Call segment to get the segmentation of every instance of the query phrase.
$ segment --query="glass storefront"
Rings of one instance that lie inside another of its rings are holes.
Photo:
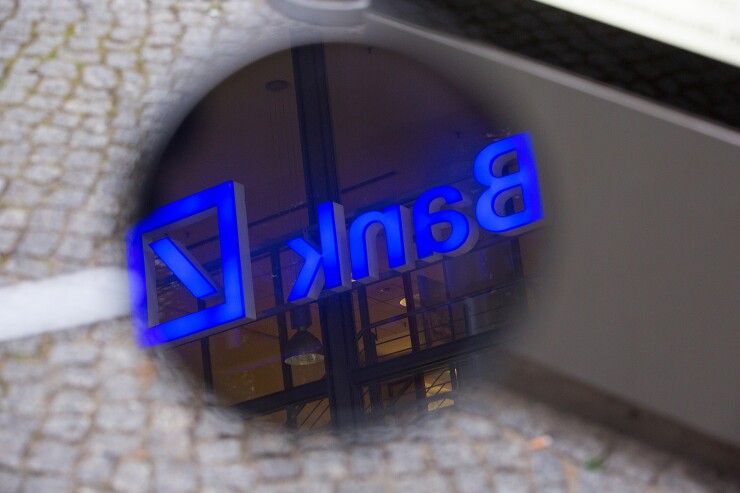
[[[378,280],[367,284],[353,280],[351,290],[340,293],[326,291],[314,302],[297,306],[286,301],[304,262],[285,242],[298,236],[317,243],[316,205],[323,201],[342,203],[348,224],[360,214],[395,204],[411,208],[422,191],[449,184],[475,197],[485,189],[472,178],[472,164],[478,152],[489,143],[522,131],[509,122],[494,122],[445,80],[408,57],[362,45],[332,44],[301,47],[267,57],[237,72],[209,93],[180,125],[162,155],[151,204],[156,207],[230,179],[244,185],[247,210],[257,321],[173,344],[166,350],[185,362],[203,388],[217,396],[219,404],[248,412],[251,417],[292,429],[305,430],[335,425],[401,420],[421,412],[435,412],[454,405],[459,391],[480,377],[479,355],[497,347],[521,314],[532,304],[543,232],[538,229],[513,238],[482,231],[475,248],[462,256],[416,261],[413,268],[400,272],[389,269],[387,239],[382,229],[376,237],[379,272]],[[197,301],[158,259],[155,276],[160,320],[172,319],[223,302],[219,295]],[[201,263],[216,283],[221,282],[218,232],[213,218],[191,223],[170,233]],[[510,214],[522,209],[521,196],[515,195],[505,205]],[[503,175],[518,171],[515,157],[503,166]],[[450,232],[441,227],[434,235],[443,238]]]

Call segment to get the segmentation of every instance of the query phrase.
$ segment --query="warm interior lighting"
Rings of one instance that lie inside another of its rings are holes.
[[[399,301],[399,304],[404,307],[408,306],[407,305],[407,301],[405,297]],[[420,301],[420,297],[418,294],[414,294],[413,297],[414,300],[416,304],[417,303]]]

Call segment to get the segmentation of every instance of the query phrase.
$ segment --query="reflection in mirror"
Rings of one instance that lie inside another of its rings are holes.
[[[543,233],[536,229],[517,236],[502,236],[484,231],[470,251],[460,256],[419,259],[402,272],[388,268],[387,237],[382,229],[375,239],[380,279],[365,285],[355,280],[347,292],[323,292],[317,300],[299,305],[287,303],[288,296],[304,266],[304,258],[285,243],[295,237],[320,246],[316,209],[321,202],[333,201],[343,206],[348,227],[357,216],[396,204],[412,209],[417,196],[432,188],[448,184],[475,199],[485,188],[473,178],[473,163],[479,151],[491,143],[526,130],[484,115],[480,108],[432,70],[400,54],[377,48],[350,44],[308,45],[283,51],[250,64],[215,87],[180,124],[160,158],[151,205],[160,206],[230,179],[244,185],[257,320],[236,327],[216,328],[170,346],[167,351],[182,361],[203,389],[214,396],[216,405],[244,411],[247,418],[295,430],[314,430],[328,427],[404,421],[422,413],[441,412],[455,406],[460,393],[487,374],[491,351],[499,346],[502,336],[536,301],[536,287]],[[207,219],[172,233],[207,270],[217,284],[221,282],[218,226]],[[159,261],[155,277],[162,320],[218,305],[220,299],[196,300]],[[505,204],[509,215],[527,206],[516,193]],[[499,172],[503,176],[518,172],[517,159],[509,159]],[[438,241],[452,233],[444,223],[434,231]],[[474,201],[461,211],[473,219]]]

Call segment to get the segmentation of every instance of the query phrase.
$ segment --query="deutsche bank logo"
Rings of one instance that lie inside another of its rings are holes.
[[[215,327],[223,326],[236,321],[245,322],[256,318],[253,290],[246,212],[243,187],[235,182],[227,182],[161,207],[139,223],[128,233],[127,242],[132,319],[137,340],[141,346],[150,346],[168,342]],[[184,246],[166,236],[169,231],[192,224],[213,214],[217,216],[221,254],[223,285],[219,286]],[[223,303],[171,320],[160,323],[154,271],[155,253],[196,299],[205,300],[216,295],[223,295]]]
[[[526,230],[543,217],[535,160],[528,134],[523,133],[492,143],[479,152],[473,165],[473,173],[477,182],[486,187],[475,203],[458,188],[448,185],[436,187],[421,194],[410,208],[400,205],[391,205],[380,211],[367,212],[355,217],[348,229],[343,206],[331,201],[317,206],[318,245],[303,237],[292,238],[286,245],[304,260],[288,296],[288,303],[299,304],[317,300],[324,289],[339,292],[351,289],[353,280],[360,283],[371,283],[379,279],[377,242],[379,233],[384,232],[388,266],[392,271],[401,272],[414,268],[417,260],[432,262],[445,256],[452,257],[462,255],[472,250],[478,241],[480,228],[502,235],[514,235]],[[128,237],[128,259],[134,332],[140,345],[149,346],[168,342],[211,329],[226,329],[256,319],[243,186],[233,182],[227,182],[171,203],[157,210],[133,228]],[[169,237],[168,233],[214,214],[218,217],[223,283],[219,285],[185,247]],[[193,313],[160,323],[154,267],[155,255],[197,300],[224,300]],[[509,205],[515,197],[520,202],[519,210],[512,210]]]

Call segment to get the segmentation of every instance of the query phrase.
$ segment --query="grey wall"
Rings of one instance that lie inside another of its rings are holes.
[[[508,115],[514,126],[531,130],[538,159],[546,208],[546,225],[551,242],[541,309],[535,314],[519,350],[535,361],[732,444],[740,445],[740,273],[738,250],[740,218],[740,134],[488,48],[433,35],[378,17],[370,17],[369,32],[379,43],[402,49],[437,67],[448,69],[459,82],[489,103],[489,109]]]

